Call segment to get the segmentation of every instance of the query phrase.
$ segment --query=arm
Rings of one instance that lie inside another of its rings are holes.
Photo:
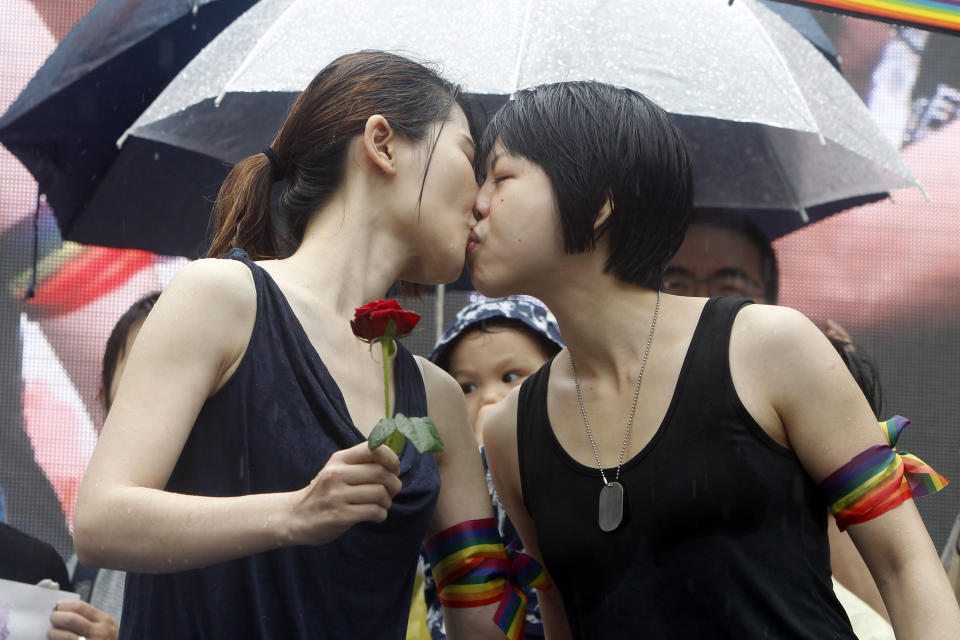
[[[325,543],[361,520],[383,521],[391,499],[400,488],[397,456],[383,446],[371,453],[365,443],[334,454],[311,484],[295,492],[210,498],[163,491],[204,401],[229,379],[243,355],[253,327],[256,312],[255,291],[250,271],[242,263],[226,260],[202,260],[182,268],[148,316],[132,348],[114,402],[80,490],[75,518],[75,544],[82,563],[131,571],[165,572],[186,570],[287,545]]]
[[[826,337],[806,318],[792,309],[756,305],[741,310],[731,336],[730,361],[735,387],[751,413],[771,435],[792,447],[809,475],[818,483],[868,447],[885,443],[868,403]],[[960,625],[960,610],[951,594],[944,572],[912,499],[870,521],[851,526],[848,530],[879,588],[898,638],[955,638]]]
[[[848,533],[840,531],[832,514],[827,517],[827,524],[830,549],[831,569],[836,580],[880,615],[889,622],[889,616],[883,603],[882,597],[864,561]]]
[[[492,506],[476,441],[470,427],[462,391],[457,383],[446,373],[428,361],[418,358],[427,392],[429,414],[437,426],[444,443],[445,451],[435,455],[441,478],[441,490],[427,535],[428,539],[437,533],[464,521],[483,518],[492,518]],[[476,639],[485,638],[502,640],[504,635],[492,620],[497,608],[497,603],[479,607],[459,608],[444,607],[443,612],[447,636],[452,640],[464,638]]]
[[[517,404],[519,392],[519,386],[494,407],[485,424],[484,439],[487,460],[497,491],[510,519],[523,541],[524,551],[543,565],[542,555],[539,548],[535,525],[522,500],[517,445]],[[561,597],[557,587],[546,590],[538,590],[537,596],[546,637],[552,640],[562,640],[572,638]]]

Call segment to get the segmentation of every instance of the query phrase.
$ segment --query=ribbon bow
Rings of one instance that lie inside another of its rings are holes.
[[[530,556],[518,550],[514,544],[510,542],[505,549],[507,560],[507,579],[509,584],[505,586],[502,598],[493,619],[510,640],[515,640],[523,637],[525,629],[525,616],[528,599],[522,587],[533,587],[539,589],[550,589],[552,585],[541,564]]]
[[[940,490],[948,484],[949,480],[937,472],[917,457],[907,452],[897,450],[896,445],[900,435],[905,427],[912,423],[909,419],[896,415],[886,421],[879,424],[890,446],[902,459],[904,467],[904,475],[913,496],[917,498],[927,496]]]
[[[541,565],[531,557],[519,551],[511,544],[505,549],[493,518],[464,521],[434,536],[426,545],[441,604],[448,607],[471,607],[499,603],[493,619],[509,640],[517,640],[524,635],[527,597],[523,590],[524,586],[548,590],[552,585]]]

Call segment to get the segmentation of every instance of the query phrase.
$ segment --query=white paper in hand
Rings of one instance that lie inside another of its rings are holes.
[[[0,579],[0,640],[45,640],[50,626],[50,615],[56,603],[66,599],[79,599],[78,594],[8,580]]]

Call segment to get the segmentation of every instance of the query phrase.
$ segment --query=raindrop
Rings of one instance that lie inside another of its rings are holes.
[[[159,161],[159,154],[158,152],[154,152],[153,157],[154,162]]]

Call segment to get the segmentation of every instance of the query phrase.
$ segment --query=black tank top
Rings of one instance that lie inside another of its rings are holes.
[[[550,362],[525,381],[520,392],[518,414],[518,447],[523,500],[534,521],[544,562],[560,591],[574,638],[704,639],[856,639],[845,613],[833,592],[826,529],[827,507],[819,487],[807,476],[793,452],[774,442],[750,416],[734,391],[728,359],[730,332],[735,316],[747,300],[714,297],[706,303],[686,355],[672,400],[660,427],[647,446],[623,465],[619,481],[626,487],[627,520],[612,533],[602,533],[597,523],[598,498],[602,483],[598,468],[581,465],[562,449],[548,420],[546,406]]]
[[[401,492],[394,498],[385,523],[360,523],[327,545],[285,547],[194,570],[164,574],[128,573],[120,634],[120,639],[295,639],[404,639],[420,545],[431,519],[441,483],[433,455],[420,455],[409,444],[400,457]],[[366,440],[351,421],[343,396],[275,282],[242,252],[234,249],[226,257],[243,261],[253,272],[257,304],[255,324],[244,357],[230,380],[204,404],[165,489],[169,491],[206,496],[228,496],[296,490],[308,485],[334,452]],[[412,416],[427,415],[426,396],[420,371],[412,355],[401,344],[393,367],[397,411]],[[174,551],[170,564],[178,562]]]

